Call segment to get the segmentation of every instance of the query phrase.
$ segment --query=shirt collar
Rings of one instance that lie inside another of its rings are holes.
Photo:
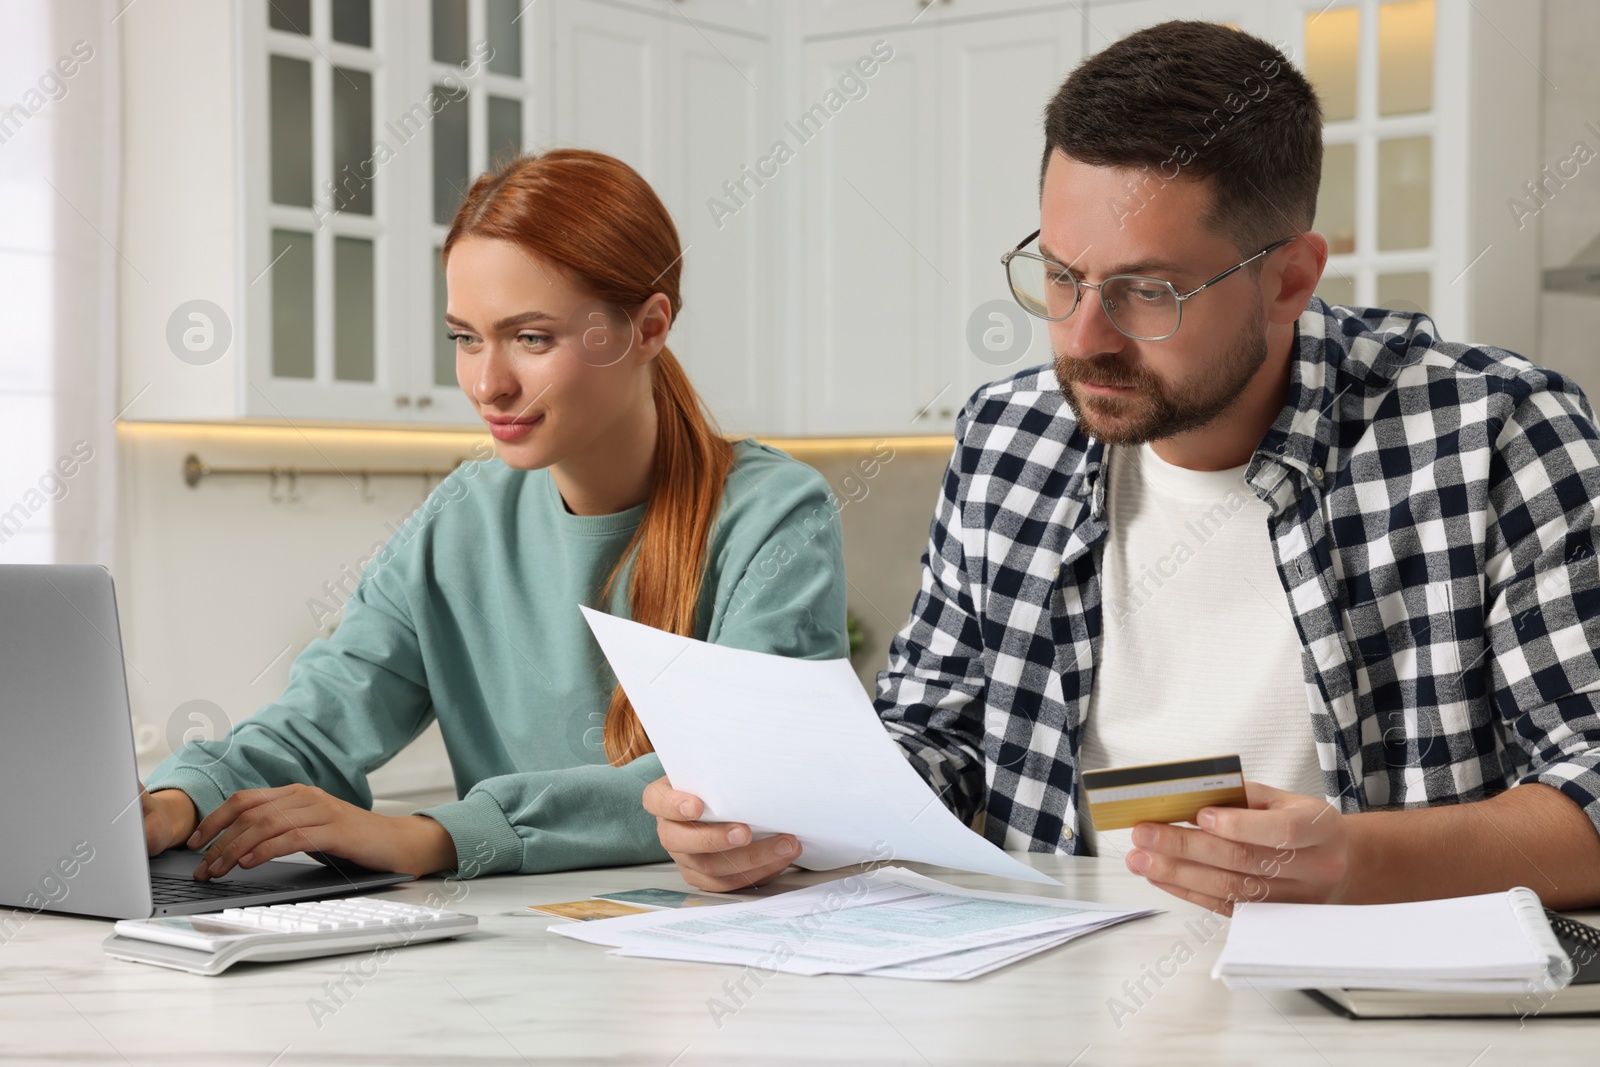
[[[1436,340],[1436,327],[1426,314],[1370,308],[1333,307],[1314,296],[1297,321],[1291,350],[1290,383],[1285,405],[1257,449],[1245,476],[1263,500],[1272,504],[1292,471],[1302,482],[1321,488],[1330,483],[1328,455],[1333,442],[1340,437],[1340,421],[1353,417],[1365,419],[1366,404],[1350,403],[1392,385],[1401,367],[1418,361]]]

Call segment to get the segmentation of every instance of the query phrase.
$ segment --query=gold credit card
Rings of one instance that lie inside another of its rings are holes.
[[[1097,831],[1129,828],[1140,822],[1193,822],[1202,808],[1213,806],[1248,807],[1240,757],[1234,755],[1082,772],[1084,789],[1092,822]]]
[[[647,909],[609,900],[590,899],[580,901],[527,905],[529,910],[573,920],[586,921],[647,913]]]

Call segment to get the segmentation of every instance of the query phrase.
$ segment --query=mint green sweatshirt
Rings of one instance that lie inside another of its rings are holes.
[[[666,860],[641,798],[644,786],[664,772],[653,752],[618,768],[606,764],[599,731],[616,681],[577,606],[591,604],[643,515],[644,505],[601,517],[569,513],[547,470],[522,471],[495,460],[465,463],[445,479],[364,570],[332,637],[313,640],[294,661],[285,692],[217,741],[188,742],[161,764],[146,782],[148,789],[178,788],[190,795],[203,818],[235,790],[305,783],[367,809],[373,801],[367,778],[437,719],[452,766],[458,801],[420,810],[451,833],[460,873],[535,872]],[[711,540],[695,635],[713,643],[798,658],[833,658],[847,655],[845,579],[836,499],[819,473],[780,451],[748,439],[734,443],[735,458]],[[621,576],[606,610],[627,617],[626,574]]]

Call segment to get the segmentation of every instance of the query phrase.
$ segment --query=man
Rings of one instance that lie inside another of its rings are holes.
[[[1554,908],[1600,904],[1600,582],[1592,503],[1600,494],[1600,443],[1589,404],[1574,383],[1504,350],[1441,342],[1425,315],[1331,307],[1313,297],[1328,250],[1313,224],[1321,162],[1321,111],[1309,83],[1268,43],[1214,24],[1175,21],[1134,34],[1084,62],[1067,80],[1047,110],[1038,246],[1006,257],[1017,301],[1047,322],[1056,361],[980,389],[963,410],[922,566],[921,592],[877,682],[879,715],[911,761],[952,809],[1006,849],[1110,855],[1172,894],[1227,914],[1237,900],[1377,903],[1530,887]],[[1204,809],[1196,826],[1141,824],[1130,832],[1095,836],[1082,799],[1081,769],[1236,753],[1243,757],[1250,807]],[[752,842],[747,826],[695,823],[700,802],[660,781],[645,793],[662,841],[692,885],[724,890],[772,878],[797,854],[787,834]]]

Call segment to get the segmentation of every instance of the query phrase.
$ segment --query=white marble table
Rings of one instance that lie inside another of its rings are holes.
[[[685,888],[671,864],[528,877],[503,875],[455,884],[427,878],[384,895],[423,903],[431,893],[456,893],[455,908],[481,916],[480,930],[466,939],[407,947],[379,965],[367,954],[236,968],[214,979],[114,960],[101,953],[110,923],[40,914],[0,947],[0,1062],[67,1064],[514,1064],[539,1062],[653,1065],[850,1063],[1099,1065],[1104,1064],[1434,1064],[1454,1066],[1600,1064],[1600,1020],[1357,1022],[1333,1016],[1296,992],[1232,993],[1208,975],[1225,936],[1224,923],[1135,879],[1114,861],[1028,856],[1065,883],[1065,897],[1165,907],[1165,914],[1100,933],[968,983],[780,975],[731,993],[740,968],[609,957],[601,949],[550,934],[545,920],[504,915],[528,903],[576,899],[598,892],[653,886]],[[956,884],[1029,892],[1049,892],[1026,884],[911,865]],[[793,888],[832,876],[793,870],[767,891]],[[1130,1000],[1124,985],[1142,979],[1151,996]],[[733,1012],[716,1019],[714,1000]],[[1114,1014],[1112,997],[1133,1011]]]

